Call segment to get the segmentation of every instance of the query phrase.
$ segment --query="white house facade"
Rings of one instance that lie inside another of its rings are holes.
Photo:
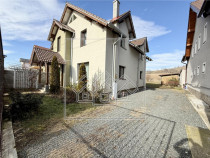
[[[89,12],[67,2],[60,21],[54,20],[48,37],[48,40],[52,42],[51,51],[59,53],[61,57],[65,60],[65,64],[62,67],[61,71],[63,82],[63,86],[70,84],[78,83],[79,68],[81,63],[85,63],[86,71],[88,82],[88,87],[91,89],[95,82],[100,80],[100,83],[106,92],[111,92],[113,97],[116,98],[118,90],[133,89],[145,86],[146,59],[150,59],[146,55],[149,51],[147,39],[146,37],[135,40],[136,36],[130,11],[120,15],[120,2],[116,0],[113,3],[113,18],[109,21],[101,18]],[[35,59],[35,55],[32,55],[31,60],[31,64],[33,63],[33,59]],[[40,62],[45,63],[43,57]],[[46,65],[50,64],[50,60],[48,60]],[[39,63],[38,59],[36,63]]]

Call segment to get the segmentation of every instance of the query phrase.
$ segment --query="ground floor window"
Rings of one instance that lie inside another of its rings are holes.
[[[120,79],[124,79],[124,77],[125,67],[123,66],[119,66],[119,77]]]
[[[142,79],[142,73],[144,72],[140,71],[140,79]]]

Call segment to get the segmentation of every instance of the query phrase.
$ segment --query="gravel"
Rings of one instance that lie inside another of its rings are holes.
[[[187,125],[206,128],[205,124],[203,122],[188,100],[185,94],[183,91],[167,89],[157,89],[155,90],[149,90],[137,93],[130,96],[117,102],[114,109],[94,119],[89,119],[72,127],[69,127],[67,131],[60,131],[59,133],[55,133],[49,136],[43,136],[43,138],[34,143],[29,145],[19,152],[20,157],[81,157],[159,157],[191,157],[185,127]]]

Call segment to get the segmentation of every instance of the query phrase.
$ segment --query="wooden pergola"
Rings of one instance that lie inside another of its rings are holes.
[[[41,81],[41,69],[44,65],[45,66],[46,76],[46,85],[49,85],[49,65],[51,65],[52,61],[54,56],[57,57],[58,62],[61,68],[61,86],[63,86],[63,82],[64,70],[65,60],[63,59],[59,53],[55,52],[50,49],[42,47],[35,45],[34,45],[31,56],[29,64],[32,65],[39,66],[39,77],[38,81],[40,85]]]

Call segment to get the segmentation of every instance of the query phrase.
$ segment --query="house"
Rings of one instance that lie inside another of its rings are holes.
[[[30,62],[31,65],[39,65],[40,67],[45,66],[47,71],[49,69],[52,58],[55,54],[59,58],[59,62],[61,69],[61,85],[63,86],[75,83],[78,83],[79,66],[83,63],[85,64],[89,88],[91,89],[96,81],[98,80],[106,92],[112,92],[113,99],[117,97],[117,92],[121,90],[146,86],[145,78],[146,66],[146,61],[151,59],[145,54],[149,52],[148,42],[146,37],[138,39],[137,40],[130,10],[120,15],[120,4],[119,0],[113,0],[113,16],[111,20],[106,20],[72,4],[66,3],[63,13],[59,21],[54,19],[49,33],[48,40],[51,41],[51,48],[49,49],[38,46],[34,46],[31,57]],[[46,84],[48,84],[47,80]]]
[[[210,11],[210,2],[206,0],[197,0],[193,2],[192,2],[190,6],[189,15],[188,29],[187,33],[186,50],[185,54],[183,57],[182,62],[186,62],[186,80],[187,88],[194,94],[198,97],[202,99],[208,104],[210,104],[210,65],[209,67],[210,61],[210,52],[209,54],[210,46],[210,15],[209,17]]]
[[[165,74],[159,75],[161,78],[161,85],[169,85],[169,82],[172,80],[179,82],[179,75],[181,74],[177,73],[173,73],[169,74]]]
[[[31,60],[28,59],[20,58],[21,68],[25,69],[29,69],[30,67],[29,61]]]

